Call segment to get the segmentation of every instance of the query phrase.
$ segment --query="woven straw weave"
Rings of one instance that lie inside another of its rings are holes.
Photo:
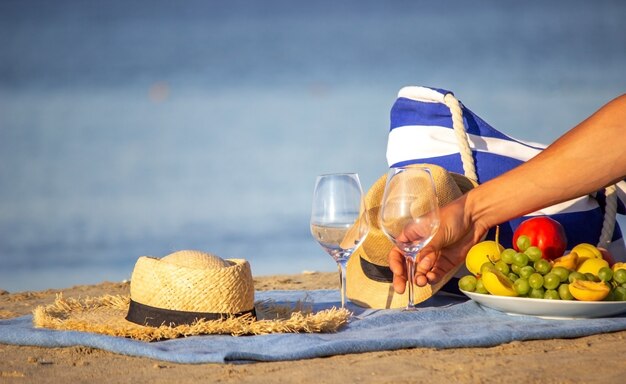
[[[160,259],[148,257],[140,257],[135,266],[131,279],[131,298],[136,302],[158,308],[181,311],[213,313],[238,313],[250,310],[254,307],[254,290],[251,270],[248,262],[241,259],[222,260],[216,256],[195,251],[182,251]]]

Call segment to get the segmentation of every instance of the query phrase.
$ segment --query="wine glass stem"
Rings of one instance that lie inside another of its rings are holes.
[[[414,290],[413,283],[415,267],[415,263],[413,257],[406,257],[406,262],[408,274],[407,277],[408,291],[409,295],[408,300],[407,309],[414,309]]]
[[[346,295],[346,263],[344,262],[337,262],[340,277],[341,301],[341,307],[345,309]]]

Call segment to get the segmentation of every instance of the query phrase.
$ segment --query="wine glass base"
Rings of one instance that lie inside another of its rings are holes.
[[[402,311],[413,312],[418,311],[418,308],[414,306],[409,306],[405,307]]]

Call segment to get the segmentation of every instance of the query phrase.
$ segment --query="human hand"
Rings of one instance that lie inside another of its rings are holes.
[[[414,283],[420,286],[436,283],[447,273],[464,261],[465,257],[471,246],[480,240],[488,230],[488,228],[472,221],[471,217],[466,209],[466,194],[441,209],[440,214],[441,225],[438,231],[426,247],[420,252],[413,279]],[[403,293],[406,287],[407,277],[405,257],[398,248],[394,247],[389,254],[389,264],[393,275],[393,284],[395,292]],[[412,232],[409,227],[404,233],[410,241]]]

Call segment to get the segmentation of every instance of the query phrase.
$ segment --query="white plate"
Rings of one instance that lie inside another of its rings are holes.
[[[607,317],[626,312],[626,301],[589,301],[555,300],[499,296],[462,291],[467,296],[481,305],[512,315],[527,315],[550,319],[567,319],[590,318]]]

